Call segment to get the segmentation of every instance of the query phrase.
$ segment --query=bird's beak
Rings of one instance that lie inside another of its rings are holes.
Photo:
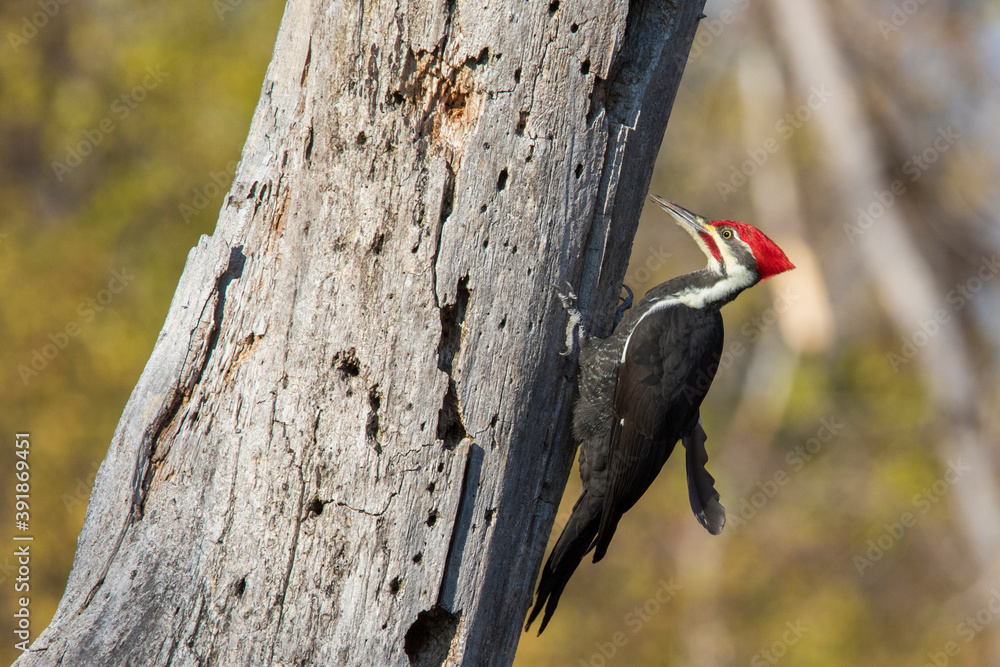
[[[656,195],[651,194],[650,197],[664,210],[671,214],[675,219],[678,222],[697,238],[701,234],[707,234],[712,235],[710,227],[704,218],[674,203],[667,201]]]

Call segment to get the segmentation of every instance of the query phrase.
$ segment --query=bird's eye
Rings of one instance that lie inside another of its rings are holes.
[[[722,238],[727,240],[732,238],[733,237],[733,233],[731,229],[725,228],[720,233],[720,234]]]

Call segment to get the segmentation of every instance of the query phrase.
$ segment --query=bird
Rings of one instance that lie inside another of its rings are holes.
[[[755,226],[731,220],[710,220],[652,194],[651,198],[692,236],[708,260],[705,268],[673,278],[650,289],[636,305],[620,315],[610,337],[599,339],[588,337],[572,289],[560,296],[569,315],[566,340],[571,352],[578,347],[579,376],[572,423],[573,438],[580,443],[579,466],[583,489],[543,569],[525,631],[544,608],[539,635],[544,631],[573,572],[591,550],[595,564],[604,557],[621,518],[645,493],[680,440],[685,448],[689,502],[697,519],[712,535],[719,535],[726,521],[713,476],[707,470],[706,437],[699,410],[717,371],[723,350],[724,328],[720,309],[749,287],[795,267],[781,249]]]

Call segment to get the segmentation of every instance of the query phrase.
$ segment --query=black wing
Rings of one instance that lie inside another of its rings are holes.
[[[722,350],[724,332],[721,315],[717,310],[708,311],[675,304],[649,313],[640,320],[627,343],[616,387],[614,403],[615,419],[611,435],[608,482],[596,544],[594,562],[603,558],[620,518],[646,491],[671,453],[678,439],[691,432],[697,423],[699,407],[715,375]]]

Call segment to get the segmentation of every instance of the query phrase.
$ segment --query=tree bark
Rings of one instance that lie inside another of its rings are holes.
[[[191,664],[510,665],[536,574],[573,456],[569,433],[573,365],[562,356],[566,318],[554,294],[568,280],[577,286],[592,329],[607,330],[662,133],[704,1],[470,2],[455,0],[367,5],[290,0],[234,184],[213,233],[191,251],[156,347],[126,407],[97,478],[65,594],[51,624],[16,664],[186,665]]]

